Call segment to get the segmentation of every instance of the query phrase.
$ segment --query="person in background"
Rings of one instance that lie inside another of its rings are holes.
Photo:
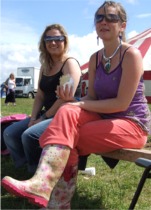
[[[5,97],[6,95],[6,91],[5,84],[3,82],[0,87],[1,89],[1,98]]]
[[[37,167],[42,150],[39,145],[39,138],[46,128],[50,123],[52,121],[53,117],[60,106],[65,103],[65,101],[57,97],[56,92],[57,86],[59,85],[60,77],[64,75],[70,74],[74,82],[73,90],[73,94],[75,94],[75,91],[78,97],[80,94],[80,86],[81,70],[78,61],[74,58],[68,55],[69,42],[67,33],[63,27],[59,24],[54,24],[47,26],[42,34],[39,45],[40,57],[41,66],[39,80],[39,85],[37,93],[34,102],[32,110],[31,117],[26,119],[19,122],[14,123],[10,126],[5,129],[3,134],[5,143],[9,151],[14,163],[16,168],[23,166],[23,165],[27,163],[28,171],[33,174]]]
[[[7,96],[8,84],[9,76],[4,83],[4,85],[6,90],[6,94]]]
[[[15,76],[12,72],[9,77],[8,82],[6,79],[7,83],[5,81],[6,93],[5,105],[9,105],[9,103],[11,103],[15,106],[16,105],[15,92],[16,83],[15,82]]]
[[[127,16],[125,11],[121,4],[111,1],[105,1],[97,10],[94,17],[95,28],[98,36],[103,42],[103,48],[91,55],[89,62],[89,83],[88,92],[86,96],[80,99],[75,100],[70,93],[70,90],[64,90],[62,86],[57,87],[57,94],[63,101],[72,101],[60,107],[51,123],[40,137],[40,144],[43,150],[37,170],[35,174],[31,179],[24,181],[19,181],[7,176],[2,179],[2,185],[10,192],[18,196],[27,198],[30,202],[44,206],[48,209],[70,209],[71,200],[75,190],[77,171],[77,167],[79,155],[87,155],[93,153],[104,153],[123,148],[141,148],[146,144],[151,120],[150,113],[144,93],[143,70],[143,64],[141,54],[138,49],[125,42],[125,32],[127,21]]]

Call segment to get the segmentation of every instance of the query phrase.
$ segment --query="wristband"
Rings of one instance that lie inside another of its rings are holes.
[[[75,97],[76,102],[77,101],[81,101],[81,98]]]

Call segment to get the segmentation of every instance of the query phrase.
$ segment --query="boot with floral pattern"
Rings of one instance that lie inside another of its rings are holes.
[[[23,181],[19,181],[7,176],[2,179],[2,185],[6,190],[15,195],[21,197],[27,198],[31,203],[39,205],[41,207],[46,207],[52,191],[62,174],[64,170],[68,160],[70,152],[70,148],[60,145],[50,145],[45,147],[44,147],[36,172],[32,178],[28,180]]]
[[[70,204],[72,198],[74,194],[76,186],[77,176],[78,170],[78,166],[69,166],[65,168],[64,172],[56,185],[53,190],[51,195],[46,209],[64,209],[68,210],[71,209]]]

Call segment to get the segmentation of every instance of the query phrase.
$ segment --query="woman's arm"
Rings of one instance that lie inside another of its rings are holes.
[[[63,68],[63,74],[65,75],[70,74],[71,78],[72,76],[73,82],[73,86],[66,85],[65,88],[62,85],[57,87],[57,91],[56,92],[58,97],[62,99],[62,100],[67,102],[68,101],[72,101],[77,88],[80,81],[81,75],[81,71],[80,67],[78,63],[75,59],[68,59]]]
[[[16,83],[14,78],[14,89],[16,87]]]

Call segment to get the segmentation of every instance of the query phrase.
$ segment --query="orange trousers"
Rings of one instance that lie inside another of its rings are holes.
[[[103,153],[111,151],[122,148],[142,148],[146,144],[147,140],[147,133],[142,130],[136,123],[130,120],[126,119],[102,119],[99,114],[92,112],[86,111],[78,107],[67,104],[61,107],[58,111],[48,127],[45,131],[40,138],[40,145],[42,148],[48,145],[54,144],[63,145],[67,146],[71,148],[70,156],[68,162],[71,165],[75,165],[78,161],[79,155],[87,155],[93,153]]]

